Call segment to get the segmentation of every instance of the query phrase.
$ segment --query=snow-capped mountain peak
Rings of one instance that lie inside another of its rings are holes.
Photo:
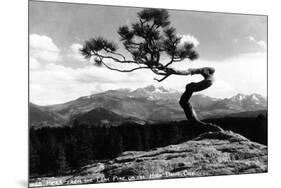
[[[236,101],[241,101],[245,99],[246,97],[246,95],[240,93],[236,95],[232,97],[231,96],[231,100]]]
[[[138,97],[142,98],[146,98],[150,100],[157,100],[162,99],[169,100],[173,98],[178,98],[180,94],[179,92],[172,91],[168,91],[170,90],[163,88],[165,87],[159,86],[150,85],[142,88],[139,88],[131,92],[130,91],[130,95],[138,98]]]
[[[170,92],[168,90],[161,86],[157,86],[159,87],[153,85],[149,85],[149,86],[143,88],[139,88],[145,90],[149,92],[155,92],[159,93],[166,92]]]

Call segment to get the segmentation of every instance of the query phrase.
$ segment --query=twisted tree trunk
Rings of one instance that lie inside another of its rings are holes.
[[[215,69],[208,67],[203,67],[205,68],[195,69],[189,69],[191,75],[196,74],[201,74],[204,78],[202,81],[198,82],[193,82],[186,85],[185,91],[182,95],[179,101],[180,106],[182,107],[185,113],[187,119],[192,123],[197,124],[203,126],[208,131],[222,131],[222,130],[219,126],[209,123],[202,122],[198,117],[190,102],[189,101],[191,97],[194,92],[198,92],[208,88],[214,83],[214,77],[213,75],[215,71]]]

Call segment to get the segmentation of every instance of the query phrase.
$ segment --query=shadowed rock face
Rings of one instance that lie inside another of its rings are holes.
[[[128,151],[123,153],[115,159],[102,163],[94,164],[84,168],[81,172],[69,178],[65,183],[66,184],[77,181],[81,183],[86,181],[91,183],[98,182],[125,181],[131,180],[154,179],[164,178],[187,177],[222,175],[253,173],[258,173],[267,172],[267,147],[263,145],[253,142],[238,134],[228,131],[222,131],[224,132],[211,133],[211,132],[202,134],[193,140],[187,141],[180,144],[163,147],[148,151]]]

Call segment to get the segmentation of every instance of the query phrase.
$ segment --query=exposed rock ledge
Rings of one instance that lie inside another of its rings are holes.
[[[202,134],[196,138],[176,145],[171,145],[148,151],[128,151],[123,153],[118,157],[105,163],[99,163],[87,166],[79,173],[71,177],[65,178],[63,179],[64,184],[74,184],[87,183],[136,180],[181,177],[192,177],[199,176],[222,175],[267,172],[267,147],[263,145],[253,142],[238,134],[228,131],[221,132],[211,133],[211,132]]]

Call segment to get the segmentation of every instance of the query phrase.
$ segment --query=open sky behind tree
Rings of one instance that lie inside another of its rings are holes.
[[[172,76],[160,83],[154,80],[155,75],[150,70],[141,70],[129,73],[122,73],[111,71],[105,68],[100,68],[93,66],[83,58],[79,51],[84,41],[92,37],[102,36],[116,42],[120,48],[121,52],[124,52],[117,33],[117,29],[124,24],[130,24],[136,21],[138,13],[142,8],[103,6],[79,4],[40,2],[31,1],[29,10],[30,70],[30,92],[31,102],[43,105],[65,102],[83,96],[111,89],[128,88],[134,89],[152,84],[159,85],[172,89],[183,90],[188,82],[201,80],[200,76]],[[176,64],[176,68],[185,69],[192,67],[212,66],[216,68],[216,80],[215,85],[201,93],[214,97],[230,97],[238,93],[258,93],[265,96],[267,88],[267,16],[230,14],[199,12],[189,11],[169,10],[171,25],[176,28],[178,33],[183,36],[183,40],[193,42],[200,56],[198,60],[190,63],[186,61]]]

